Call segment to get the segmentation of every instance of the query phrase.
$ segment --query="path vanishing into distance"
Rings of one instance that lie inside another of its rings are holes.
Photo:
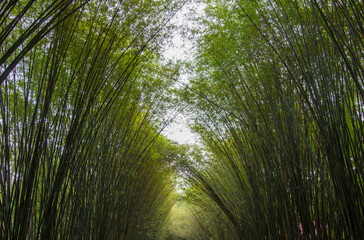
[[[140,240],[191,240],[362,239],[364,234],[364,3],[360,0],[50,0],[1,0],[0,5],[0,240],[71,240],[75,239]]]

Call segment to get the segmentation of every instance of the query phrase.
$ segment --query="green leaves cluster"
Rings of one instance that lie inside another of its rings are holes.
[[[0,3],[1,70],[0,103],[0,239],[155,239],[167,215],[175,200],[172,167],[173,152],[164,151],[172,144],[158,135],[165,123],[166,107],[162,107],[169,97],[167,93],[173,81],[165,76],[171,75],[176,70],[168,66],[162,67],[159,49],[159,45],[168,34],[166,26],[181,4],[177,1],[106,1],[93,0],[89,1],[4,1]]]
[[[363,4],[356,1],[302,1],[207,1],[206,19],[198,22],[203,25],[198,42],[197,59],[195,63],[196,77],[182,95],[186,97],[187,102],[192,103],[191,116],[195,116],[195,131],[199,133],[212,154],[210,167],[202,170],[189,165],[190,179],[205,195],[198,202],[206,203],[206,198],[211,199],[211,213],[222,212],[226,218],[220,220],[233,228],[236,239],[307,239],[311,238],[326,239],[354,239],[362,236],[363,214],[363,127],[363,30]]]

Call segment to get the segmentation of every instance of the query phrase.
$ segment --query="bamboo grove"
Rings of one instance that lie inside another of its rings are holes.
[[[0,3],[0,239],[164,239],[169,240],[206,239],[361,239],[364,234],[364,155],[364,3],[358,0],[186,0],[5,0]],[[204,15],[190,15],[194,24],[184,23],[183,28],[194,44],[193,58],[184,65],[190,82],[180,84],[181,63],[164,61],[163,48],[175,31],[171,20],[185,4],[204,7]],[[181,110],[191,119],[191,129],[200,136],[202,144],[197,146],[176,145],[160,133]]]
[[[161,64],[160,46],[169,33],[169,21],[182,5],[182,1],[118,1],[114,0],[44,1],[0,1],[1,86],[0,91],[1,159],[0,168],[0,239],[155,239],[174,201],[174,189],[171,163],[174,153],[168,140],[158,136],[167,121],[164,114],[167,108],[168,88],[173,82],[157,72],[174,72],[173,68]]]
[[[195,239],[360,239],[364,236],[363,163],[364,117],[363,113],[364,73],[364,7],[362,1],[327,1],[305,0],[239,1],[206,1],[206,15],[195,20],[202,26],[197,34],[197,56],[194,64],[195,76],[181,95],[192,107],[190,113],[194,118],[194,128],[201,136],[208,153],[203,161],[186,163],[182,170],[191,183],[190,196],[207,219],[201,222],[202,228],[195,233]],[[209,230],[224,225],[230,230],[229,234],[219,236]],[[222,217],[215,217],[219,211]]]

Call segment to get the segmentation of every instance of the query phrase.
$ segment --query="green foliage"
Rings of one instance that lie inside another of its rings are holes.
[[[189,165],[190,179],[204,194],[198,202],[206,204],[206,197],[212,201],[211,206],[218,206],[225,216],[221,221],[233,227],[237,239],[306,239],[315,237],[321,239],[357,239],[362,235],[363,215],[362,157],[363,153],[362,134],[363,64],[362,3],[351,1],[329,3],[312,1],[206,1],[206,19],[197,19],[202,30],[197,42],[197,56],[194,65],[196,76],[181,95],[191,106],[191,114],[194,118],[194,129],[200,136],[211,153],[209,166],[202,169]]]
[[[181,88],[174,86],[182,65],[166,63],[162,60],[161,46],[171,34],[169,21],[184,2],[172,0],[126,1],[112,0],[37,0],[0,2],[0,239],[259,239],[360,239],[364,234],[363,158],[364,44],[363,37],[364,7],[361,1],[276,0],[272,1],[204,0],[205,15],[195,17],[191,34],[196,44],[195,59],[184,67],[191,72],[190,83]],[[167,113],[180,111],[188,105],[186,110],[193,119],[192,129],[201,136],[204,146],[179,146],[159,135],[170,119]]]
[[[166,120],[161,118],[166,112],[166,107],[160,108],[168,98],[165,94],[173,82],[162,73],[175,70],[168,66],[162,66],[158,45],[167,35],[165,27],[178,8],[180,3],[173,1],[93,1],[5,1],[0,4],[2,46],[1,50],[0,123],[1,168],[0,173],[0,239],[155,239],[175,199],[172,166],[173,149],[158,152],[158,146],[168,149],[171,144],[158,135]],[[147,71],[151,68],[156,69],[153,74]]]

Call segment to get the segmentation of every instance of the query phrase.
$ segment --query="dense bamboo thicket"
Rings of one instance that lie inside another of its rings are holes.
[[[199,190],[191,194],[193,200],[199,202],[207,216],[219,212],[225,215],[219,222],[232,228],[236,239],[359,239],[363,237],[364,213],[363,159],[364,121],[363,109],[364,75],[364,7],[362,1],[275,0],[271,1],[206,1],[206,16],[196,20],[203,26],[198,34],[197,58],[195,63],[196,77],[182,95],[187,102],[192,104],[191,115],[195,116],[195,129],[202,137],[206,147],[212,154],[204,156],[210,160],[208,164],[189,163],[184,166],[184,172],[188,173],[190,182]],[[204,231],[200,231],[200,237],[194,239],[207,239]],[[219,237],[215,234],[213,239],[233,239]]]
[[[161,65],[160,46],[168,34],[168,23],[181,5],[181,1],[118,1],[114,0],[44,1],[0,1],[0,81],[0,235],[2,239],[156,239],[168,213],[175,201],[172,171],[173,149],[168,141],[158,137],[166,121],[165,113],[169,87],[174,82],[164,76],[173,75],[174,69]]]
[[[361,239],[364,234],[364,111],[364,2],[357,0],[205,0],[199,1],[153,0],[0,0],[0,239],[133,239],[199,240],[264,239]],[[193,16],[195,22],[184,23],[183,30],[189,30],[195,45],[194,59],[186,65],[191,79],[181,87],[176,85],[181,64],[164,61],[162,48],[173,32],[170,21],[186,2],[195,2],[196,8],[205,7],[205,15]],[[194,147],[178,145],[160,135],[166,126],[181,109],[186,109],[193,121],[193,130],[201,136],[203,145]]]

